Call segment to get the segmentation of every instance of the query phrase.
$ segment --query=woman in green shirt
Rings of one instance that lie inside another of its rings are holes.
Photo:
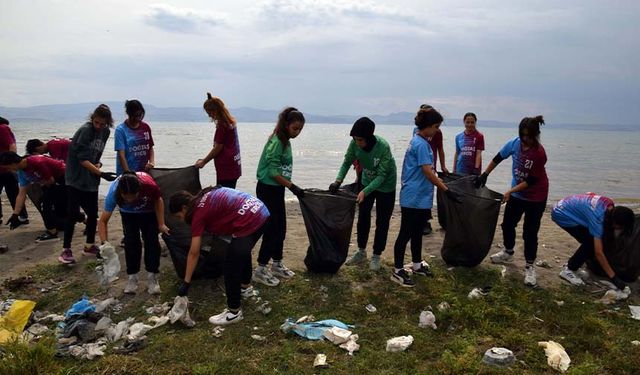
[[[286,187],[299,198],[304,197],[304,191],[291,182],[293,160],[290,139],[297,137],[303,129],[305,122],[304,115],[295,108],[289,106],[279,114],[278,121],[262,152],[257,171],[257,178],[256,195],[266,206],[270,213],[270,217],[266,224],[258,257],[258,265],[252,277],[253,281],[270,286],[277,286],[280,281],[276,276],[286,279],[292,278],[296,274],[282,263],[283,254],[283,245],[286,234],[286,214],[284,196]],[[272,258],[273,262],[270,270],[266,267]]]
[[[361,183],[363,187],[357,197],[359,208],[357,228],[357,234],[358,250],[347,260],[346,265],[352,265],[364,263],[367,259],[366,250],[371,224],[371,212],[375,201],[376,205],[376,227],[370,269],[375,270],[380,269],[380,256],[386,245],[390,219],[395,205],[396,173],[396,165],[388,143],[382,137],[374,135],[375,123],[367,117],[362,117],[355,122],[350,132],[352,138],[335,182],[330,185],[329,190],[334,194],[344,179],[353,162],[357,160],[363,169]]]

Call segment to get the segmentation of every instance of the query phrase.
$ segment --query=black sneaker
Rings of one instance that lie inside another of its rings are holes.
[[[36,238],[36,242],[44,242],[53,240],[57,240],[59,239],[57,235],[58,234],[53,234],[47,231],[46,232]]]
[[[415,286],[415,282],[411,279],[408,273],[405,269],[402,269],[397,272],[392,272],[392,277],[391,275],[390,280],[395,282],[399,284],[404,287],[413,287]]]
[[[415,270],[417,269],[412,270],[413,274],[431,277],[433,276],[433,273],[432,273],[428,264],[425,263],[427,262],[422,262],[422,263],[419,269]]]
[[[430,235],[433,231],[432,227],[430,222],[427,222],[423,229],[423,235]]]

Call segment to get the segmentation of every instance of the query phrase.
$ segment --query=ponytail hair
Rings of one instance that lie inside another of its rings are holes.
[[[229,111],[226,107],[224,102],[218,97],[213,97],[211,93],[207,92],[207,98],[202,106],[216,126],[221,123],[233,129],[236,125],[236,119],[231,115]]]
[[[436,110],[432,107],[428,105],[428,108],[421,106],[415,117],[414,122],[420,131],[425,128],[433,126],[442,122],[444,117]]]
[[[109,107],[105,104],[101,104],[90,114],[89,119],[91,121],[97,117],[104,119],[106,122],[108,127],[113,127],[113,119],[112,114]]]
[[[210,186],[203,189],[194,196],[189,192],[185,190],[179,191],[175,193],[170,197],[169,202],[169,211],[171,214],[175,214],[181,211],[182,207],[186,206],[187,210],[185,216],[185,222],[189,225],[191,225],[196,206],[198,201],[206,194],[213,190],[217,189],[219,186]]]
[[[6,152],[0,153],[0,165],[4,166],[14,164],[20,163],[22,161],[23,157],[12,151],[8,151]]]
[[[133,100],[129,100],[125,101],[125,109],[127,116],[131,118],[132,117],[137,113],[141,111],[142,113],[142,117],[143,119],[146,113],[146,112],[142,104],[139,100],[135,99],[131,99]]]
[[[122,174],[118,180],[118,185],[115,192],[116,196],[116,202],[120,207],[124,203],[123,194],[139,194],[141,187],[140,181],[136,173],[131,171],[127,171]]]
[[[305,117],[297,108],[293,107],[287,107],[279,114],[277,123],[275,128],[271,136],[277,136],[283,145],[285,149],[290,138],[289,136],[288,129],[289,125],[294,122],[300,122],[304,125],[305,121]]]
[[[534,147],[538,147],[540,140],[540,126],[545,124],[542,114],[534,117],[526,117],[522,119],[519,125],[519,136],[522,141],[522,139],[524,130],[526,129],[530,138],[534,143]]]

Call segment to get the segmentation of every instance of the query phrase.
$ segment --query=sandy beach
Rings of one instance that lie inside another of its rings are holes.
[[[59,240],[36,244],[35,239],[44,229],[41,217],[32,206],[28,206],[30,224],[11,231],[4,223],[0,229],[0,243],[9,245],[9,250],[0,256],[0,274],[2,279],[24,275],[31,268],[39,264],[58,264],[57,258],[62,248],[62,233]],[[539,235],[538,260],[545,260],[551,268],[537,267],[539,286],[543,288],[552,287],[565,283],[558,277],[558,273],[563,265],[577,247],[577,242],[551,220],[548,208],[543,218]],[[298,202],[288,202],[287,207],[287,224],[288,228],[284,251],[284,262],[292,269],[298,273],[306,272],[304,260],[309,242]],[[433,222],[434,233],[423,237],[423,256],[427,262],[444,264],[440,255],[445,232],[439,228],[436,217]],[[391,220],[387,246],[383,254],[383,266],[379,276],[386,278],[393,264],[393,246],[400,226],[400,209],[397,205]],[[518,280],[523,278],[524,262],[520,225],[516,247],[515,260],[506,266],[507,272],[514,275]],[[89,259],[81,254],[84,239],[82,235],[83,225],[76,225],[72,247],[78,263],[74,267],[79,267]],[[117,209],[109,223],[109,238],[112,243],[118,243],[123,236],[119,213]],[[490,254],[499,250],[502,245],[502,234],[499,226],[500,218]],[[161,272],[175,274],[170,257],[161,257]],[[124,267],[124,252],[122,248],[118,248],[123,268],[120,279],[117,283],[124,285],[125,274]],[[488,256],[479,267],[487,268],[502,269],[500,265],[492,265]],[[354,220],[350,253],[356,249],[356,229]],[[373,220],[368,249],[370,255],[375,225]],[[3,199],[3,213],[11,212],[7,200]],[[410,261],[410,251],[407,245],[406,262]],[[254,263],[257,256],[258,244],[254,250]]]

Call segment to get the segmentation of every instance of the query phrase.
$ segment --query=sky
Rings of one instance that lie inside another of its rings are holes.
[[[416,110],[421,103],[430,103],[451,119],[472,111],[481,119],[518,122],[524,116],[543,114],[548,122],[598,124],[636,124],[640,115],[640,1],[600,1],[578,0],[548,1],[437,1],[239,0],[129,1],[0,0],[0,106],[22,107],[35,105],[124,100],[133,98],[161,107],[200,107],[208,91],[222,98],[230,108],[249,107],[275,110],[292,105],[304,112],[327,115],[367,115]]]

